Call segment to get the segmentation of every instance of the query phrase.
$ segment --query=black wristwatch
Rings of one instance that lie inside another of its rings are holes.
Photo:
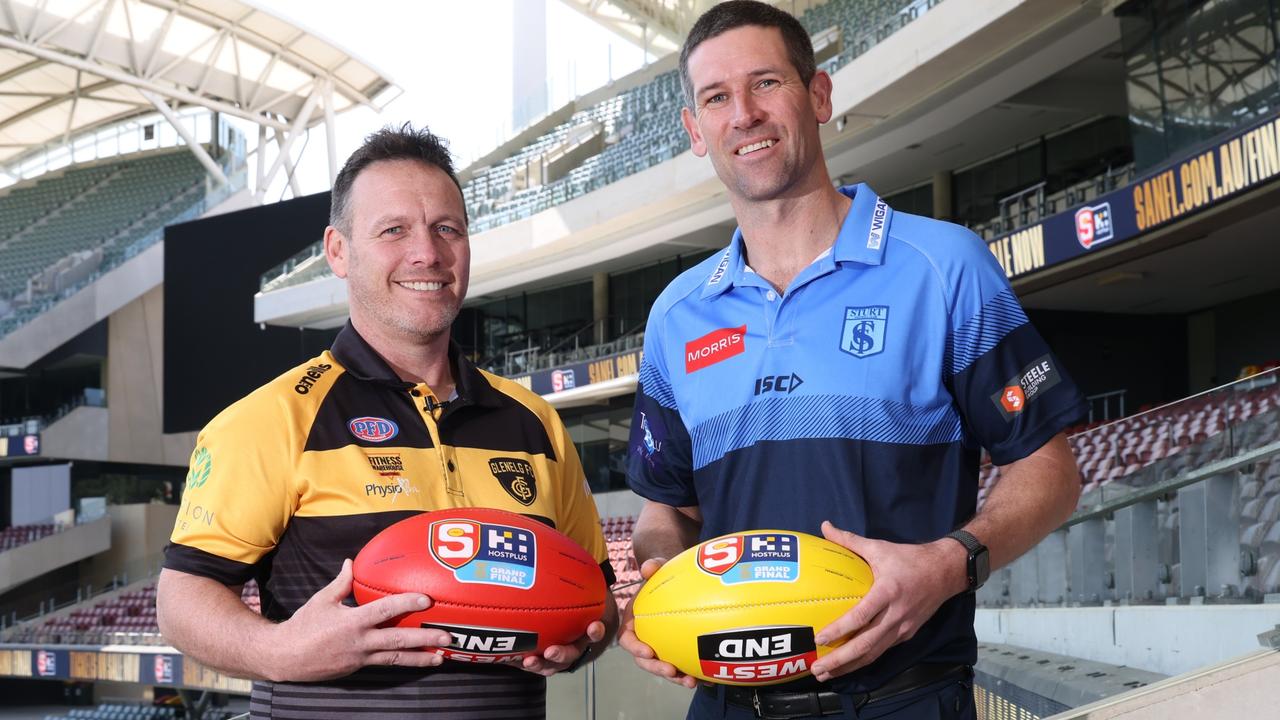
[[[967,592],[974,592],[985,584],[989,576],[990,569],[988,549],[972,534],[963,530],[957,530],[945,536],[955,540],[965,547],[968,553],[967,562],[967,577],[968,583]]]

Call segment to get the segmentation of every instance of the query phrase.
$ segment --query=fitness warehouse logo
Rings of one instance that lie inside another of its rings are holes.
[[[387,455],[368,455],[367,458],[371,468],[380,475],[386,477],[396,476],[405,473],[405,469],[402,457],[398,454],[389,454]]]
[[[1006,420],[1011,420],[1042,394],[1061,382],[1061,376],[1049,357],[1046,353],[1006,382],[1003,388],[991,396],[991,400]]]
[[[538,633],[512,629],[429,623],[422,623],[421,628],[444,630],[452,636],[452,643],[447,647],[437,648],[436,653],[448,659],[464,662],[483,663],[506,662],[519,659],[536,650],[538,643]]]
[[[326,372],[332,368],[332,365],[327,363],[320,363],[320,364],[308,367],[303,375],[294,387],[296,393],[302,395],[308,394],[319,378]]]
[[[745,349],[745,337],[747,326],[743,325],[738,327],[718,329],[685,344],[686,366],[686,373],[689,374],[742,353]]]
[[[696,640],[701,671],[709,679],[745,683],[770,683],[807,672],[817,658],[817,652],[813,628],[805,626],[776,626],[729,630],[700,636]]]
[[[726,536],[708,541],[699,547],[697,561],[699,568],[709,574],[719,576],[723,584],[728,585],[758,582],[793,582],[798,579],[799,569],[798,537],[790,533],[745,533]]]

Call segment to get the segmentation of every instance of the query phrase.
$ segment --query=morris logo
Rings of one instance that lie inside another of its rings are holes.
[[[745,351],[745,337],[747,325],[734,328],[719,329],[686,343],[685,347],[686,359],[686,373],[691,373],[740,354]]]

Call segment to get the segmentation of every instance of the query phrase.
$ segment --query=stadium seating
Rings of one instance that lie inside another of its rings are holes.
[[[684,96],[677,70],[662,73],[644,85],[620,93],[576,114],[493,166],[477,171],[462,190],[471,219],[470,231],[475,234],[522,219],[582,196],[674,157],[689,148],[689,142],[679,118]],[[833,73],[934,6],[941,0],[832,0],[807,11],[799,19],[812,35],[838,27],[842,51],[822,66]],[[330,274],[325,263],[304,262],[316,253],[314,248],[305,251],[302,261],[289,262],[263,276],[262,291],[277,290]],[[603,137],[603,149],[547,183],[528,179],[549,176],[541,170],[584,137]]]
[[[0,335],[4,335],[44,311],[59,296],[55,293],[29,293],[29,281],[65,258],[84,251],[102,250],[102,254],[86,253],[86,262],[94,262],[93,271],[106,271],[137,251],[139,242],[152,238],[166,225],[189,216],[190,209],[203,203],[205,191],[205,170],[189,152],[183,150],[118,157],[92,166],[72,166],[53,177],[43,176],[32,184],[19,186],[0,197],[0,307],[9,308],[7,316],[0,314]]]
[[[22,525],[8,527],[0,532],[0,551],[4,551],[45,538],[57,532],[57,527],[51,523]]]
[[[608,517],[601,520],[602,530],[606,540],[610,562],[614,570],[617,580],[612,589],[617,603],[620,610],[626,607],[638,590],[641,578],[638,564],[635,558],[632,546],[632,534],[635,522],[635,516],[624,516],[620,517]]]
[[[17,628],[9,638],[8,642],[39,643],[160,645],[168,644],[161,636],[156,619],[155,584],[150,584],[139,589],[125,592],[109,599],[85,604],[67,614],[39,623]],[[242,601],[255,612],[261,612],[259,589],[255,580],[244,585],[241,595]]]
[[[175,720],[180,717],[188,717],[184,712],[180,714],[179,709],[171,705],[163,706],[128,704],[101,704],[93,708],[78,708],[70,710],[68,715],[46,715],[44,720]],[[237,714],[226,710],[206,710],[202,717],[206,720],[225,720]]]

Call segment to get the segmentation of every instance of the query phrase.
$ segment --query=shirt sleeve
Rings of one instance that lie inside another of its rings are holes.
[[[599,563],[608,586],[616,583],[616,575],[609,560],[608,547],[603,535],[599,514],[587,482],[576,447],[559,417],[553,410],[549,410],[552,438],[558,459],[559,475],[557,479],[560,504],[557,523],[560,530],[580,545]]]
[[[296,506],[296,493],[292,486],[294,449],[285,429],[288,423],[258,403],[241,401],[216,417],[199,435],[191,459],[181,504],[164,558],[164,567],[213,579],[228,585],[239,585],[254,577],[256,565],[275,548]]]
[[[628,483],[633,491],[647,499],[674,507],[689,507],[698,505],[693,473],[691,439],[678,409],[674,391],[663,353],[661,318],[656,309],[651,313],[647,326],[628,447],[627,464]]]
[[[947,385],[959,408],[968,433],[987,449],[996,465],[1005,465],[1030,455],[1063,429],[1080,421],[1087,413],[1087,403],[1064,367],[1028,319],[1000,267],[980,239],[970,231],[957,228],[957,236],[951,241],[958,254],[955,262],[941,268],[948,298],[949,317],[944,368]]]

